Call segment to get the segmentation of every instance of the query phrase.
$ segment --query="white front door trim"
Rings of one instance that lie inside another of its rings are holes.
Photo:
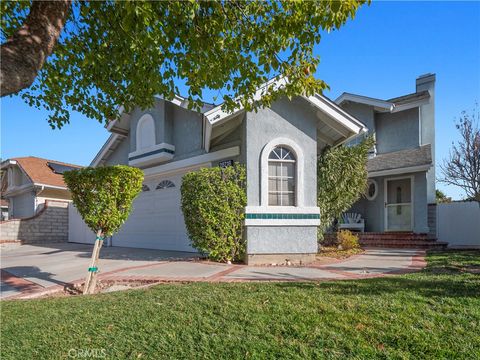
[[[388,202],[387,204],[388,196],[388,181],[406,179],[410,179],[410,184],[411,190],[410,188],[411,195],[410,199],[411,209],[411,227],[410,231],[413,231],[414,227],[414,174],[409,176],[393,177],[389,177],[384,179],[384,228],[385,232],[392,231],[388,229],[388,212],[387,208]],[[402,206],[402,203],[398,204]]]

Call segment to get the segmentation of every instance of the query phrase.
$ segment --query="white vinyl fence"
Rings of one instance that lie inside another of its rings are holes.
[[[80,215],[77,210],[71,202],[68,208],[68,240],[69,242],[89,244],[94,244],[96,235],[85,223]]]
[[[480,248],[480,202],[470,201],[472,202],[457,202],[437,204],[437,237],[439,241],[444,241],[449,243],[449,247]]]

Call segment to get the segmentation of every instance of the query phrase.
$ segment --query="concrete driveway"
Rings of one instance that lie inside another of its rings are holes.
[[[383,276],[395,273],[401,273],[420,269],[424,266],[423,251],[411,249],[369,249],[365,253],[343,260],[333,260],[301,267],[231,265],[201,261],[194,253],[114,247],[102,248],[99,265],[99,279],[122,281],[129,280],[178,281],[288,281],[357,279],[361,278]],[[1,249],[1,266],[2,272],[1,297],[5,298],[27,293],[38,293],[50,288],[57,288],[68,283],[82,282],[86,275],[92,251],[92,245],[67,243],[65,244],[27,245],[4,245]]]
[[[92,252],[93,246],[89,245],[69,243],[61,243],[59,244],[31,245],[4,245],[1,249],[1,269],[13,275],[46,288],[55,285],[62,285],[80,280],[86,276]],[[101,251],[99,270],[102,274],[126,268],[156,264],[167,261],[183,259],[183,260],[196,258],[197,254],[190,253],[143,249],[115,247],[104,247]],[[1,285],[1,298],[19,293],[9,283],[2,280]]]

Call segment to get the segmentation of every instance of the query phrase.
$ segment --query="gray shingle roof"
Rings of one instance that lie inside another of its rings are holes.
[[[387,101],[395,103],[396,106],[411,102],[425,99],[430,97],[430,95],[428,91],[420,91],[422,92],[418,92],[398,97],[390,99]]]
[[[428,165],[432,164],[431,145],[427,144],[416,148],[403,150],[389,153],[380,154],[373,158],[368,160],[367,167],[368,172],[373,172],[410,167],[415,166]]]

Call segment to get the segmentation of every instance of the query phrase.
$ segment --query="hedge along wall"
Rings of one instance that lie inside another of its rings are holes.
[[[198,171],[186,174],[183,178],[181,189],[181,207],[184,215],[186,227],[193,247],[205,254],[211,259],[217,261],[228,261],[241,260],[245,253],[245,245],[242,231],[246,201],[246,171],[244,165],[237,164],[224,168],[217,167],[209,168],[204,168]]]

